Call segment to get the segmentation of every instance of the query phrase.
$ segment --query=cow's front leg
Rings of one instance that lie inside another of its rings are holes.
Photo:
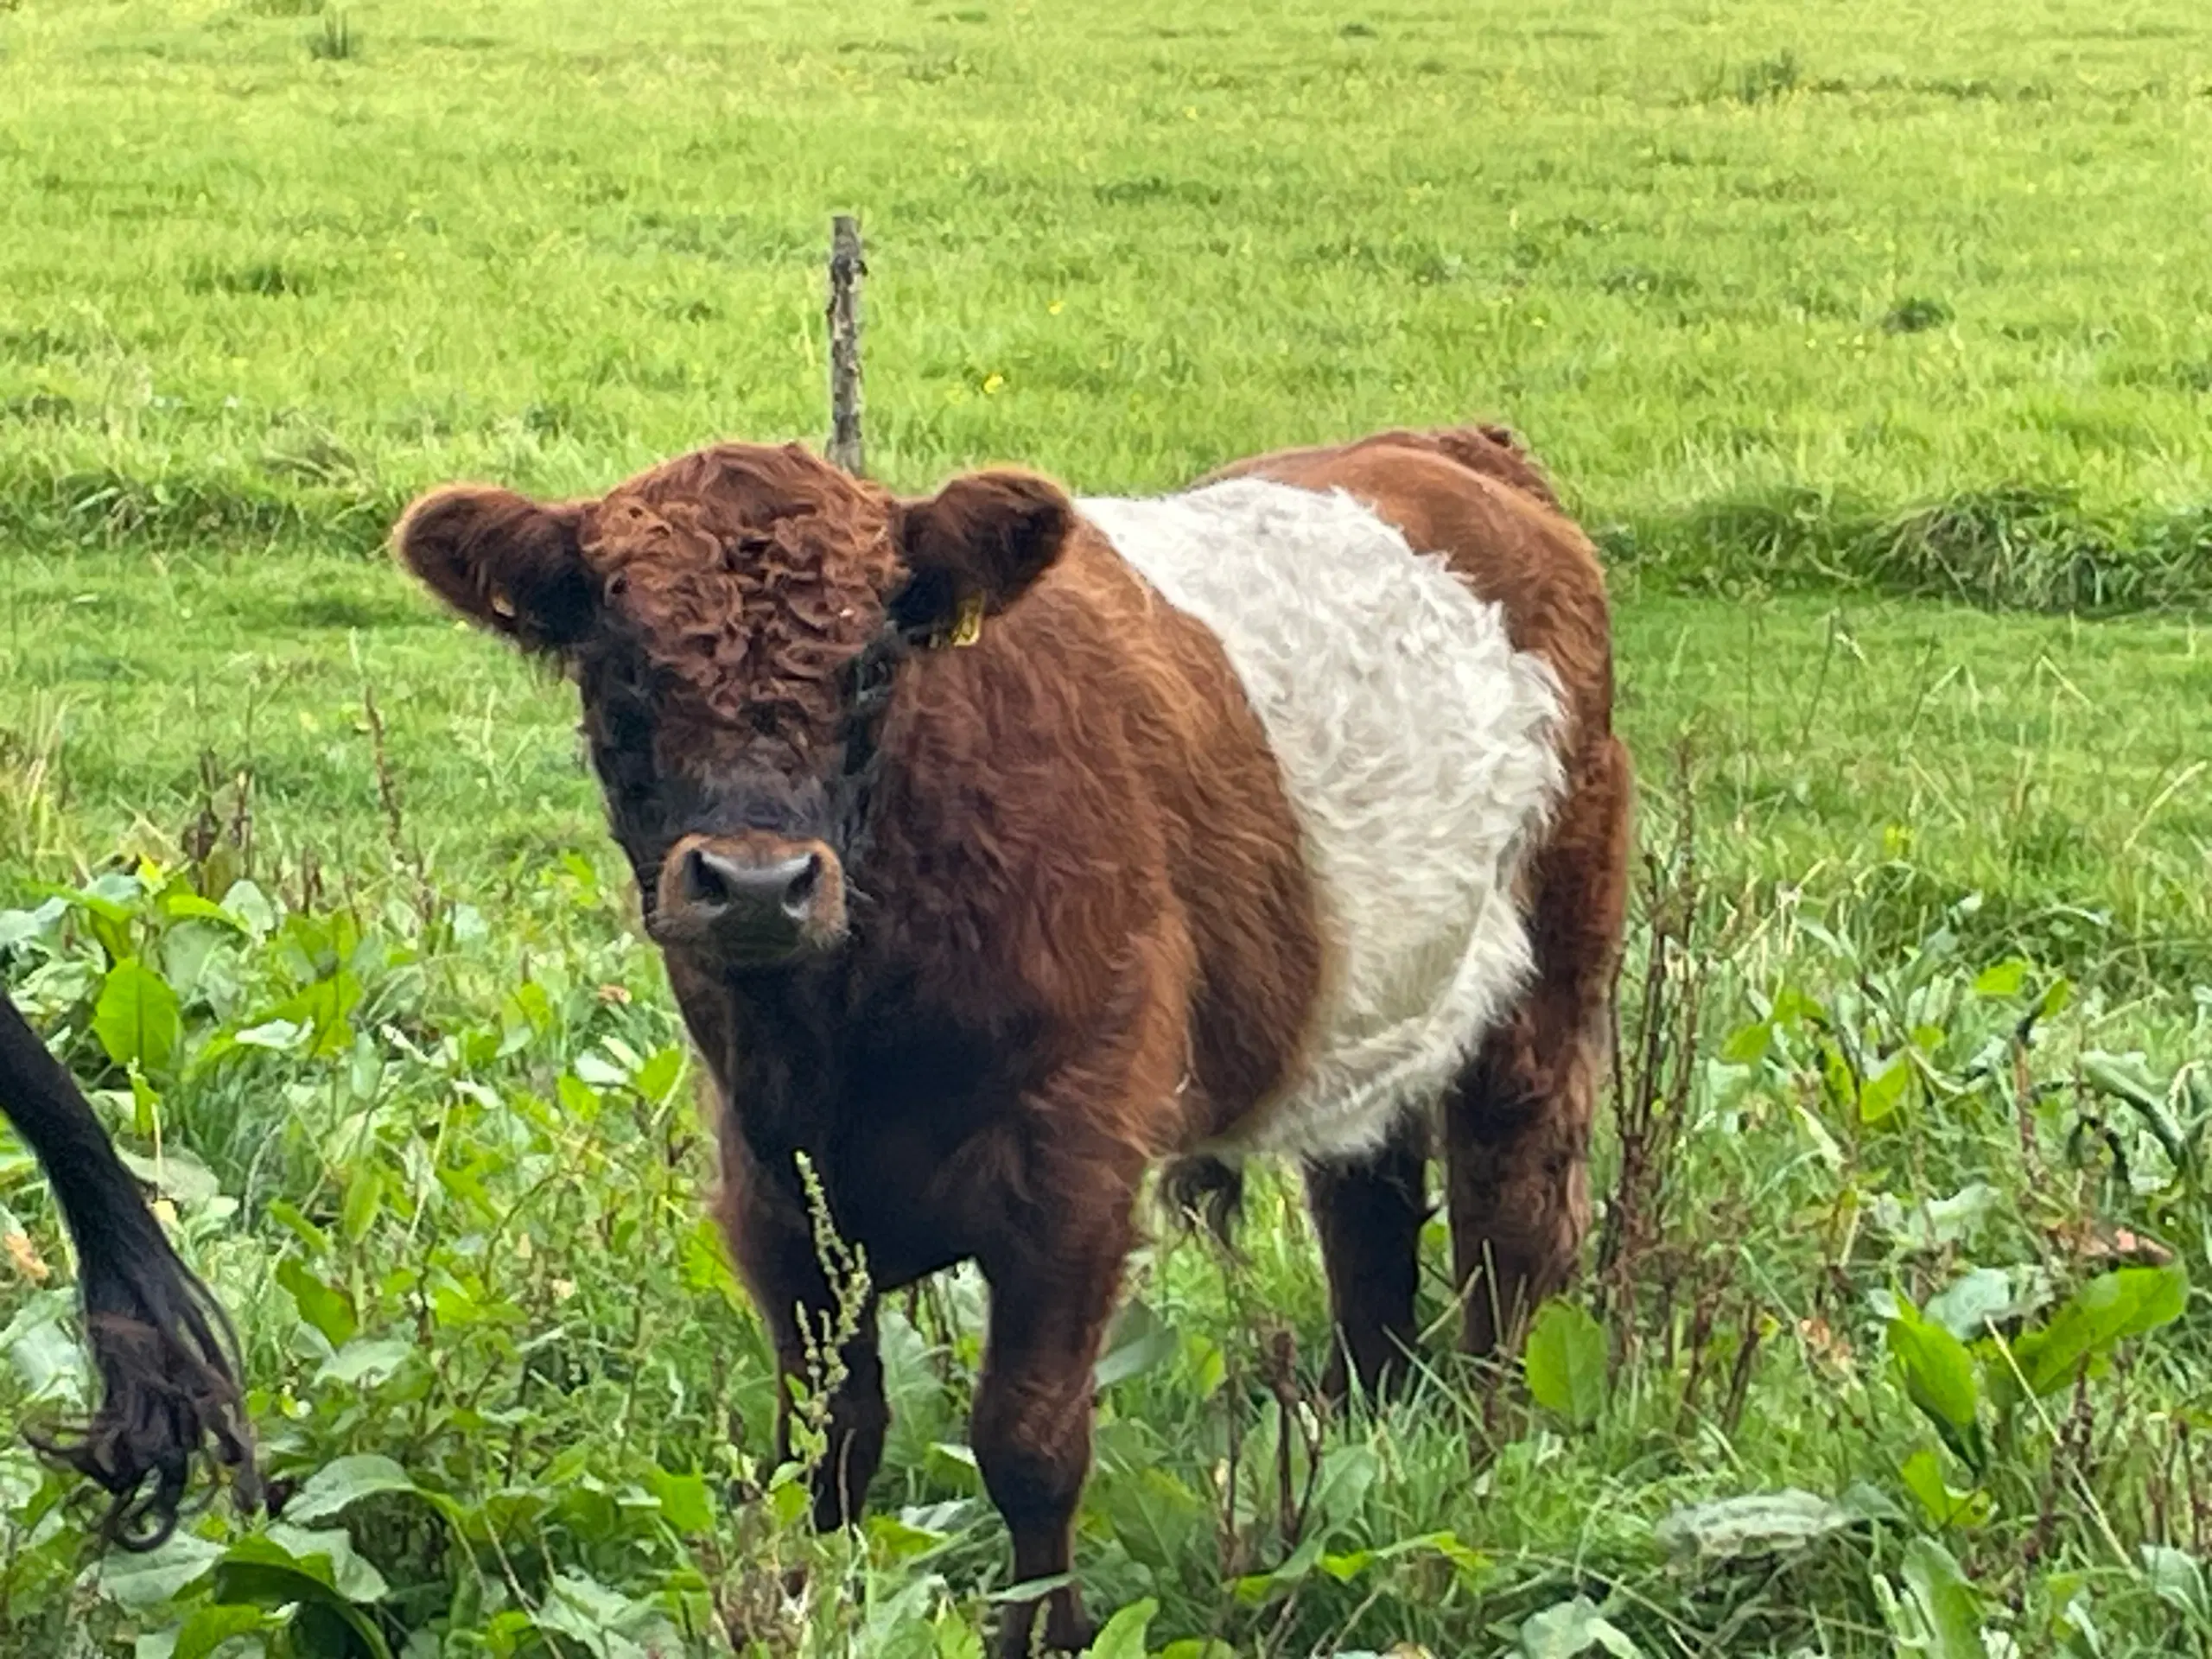
[[[722,1186],[715,1208],[735,1262],[771,1331],[779,1370],[776,1450],[779,1461],[793,1455],[796,1406],[791,1383],[798,1379],[812,1402],[830,1383],[820,1423],[825,1441],[812,1474],[813,1517],[817,1528],[828,1531],[857,1520],[883,1453],[889,1418],[878,1350],[874,1297],[850,1282],[833,1283],[804,1204],[763,1176],[733,1128],[724,1132]]]
[[[971,1441],[986,1486],[1011,1533],[1015,1580],[1026,1582],[1071,1572],[1074,1521],[1090,1462],[1095,1364],[1110,1319],[1131,1236],[1135,1180],[1102,1173],[1089,1186],[1036,1213],[1034,1230],[1004,1243],[980,1262],[991,1289],[988,1338],[972,1418]],[[1030,1655],[1040,1606],[1046,1648],[1075,1651],[1087,1646],[1091,1634],[1077,1589],[1071,1583],[1006,1608],[997,1644],[1001,1659]]]

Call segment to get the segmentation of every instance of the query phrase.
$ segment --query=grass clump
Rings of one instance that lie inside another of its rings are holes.
[[[1800,487],[1699,506],[1678,517],[1607,526],[1599,539],[1624,569],[1683,591],[1739,590],[1748,586],[1801,592],[1837,588],[1957,601],[1986,607],[2086,613],[2212,608],[2212,508],[2126,515],[2093,509],[2074,490],[2018,485],[1962,492],[1930,504],[1895,512]]]

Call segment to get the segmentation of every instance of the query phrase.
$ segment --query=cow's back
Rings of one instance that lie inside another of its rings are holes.
[[[1561,785],[1560,682],[1541,654],[1516,648],[1505,611],[1349,495],[1246,477],[1159,500],[1086,500],[1079,506],[1165,600],[1203,624],[1219,641],[1263,728],[1300,831],[1327,944],[1325,974],[1301,1065],[1288,1086],[1221,1137],[1215,1150],[1342,1154],[1376,1144],[1403,1109],[1446,1088],[1485,1032],[1507,1013],[1529,975],[1532,955],[1514,892],[1522,865]]]

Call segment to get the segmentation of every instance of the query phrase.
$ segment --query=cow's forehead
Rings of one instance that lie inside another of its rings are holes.
[[[890,542],[893,503],[882,490],[835,470],[802,449],[724,445],[681,457],[629,480],[589,509],[583,539],[586,558],[607,582],[607,599],[640,626],[695,626],[701,606],[790,604],[814,627],[830,627],[856,594],[883,592],[897,561]]]
[[[704,760],[728,733],[820,743],[837,721],[842,704],[840,670],[880,627],[884,597],[898,580],[891,498],[876,487],[834,471],[803,451],[727,446],[680,458],[621,485],[588,511],[582,538],[583,555],[601,577],[608,623],[597,648],[605,675],[587,676],[587,695],[626,684],[658,704],[660,740]]]
[[[798,446],[777,447],[726,444],[693,452],[639,474],[611,492],[599,505],[597,517],[610,522],[660,517],[724,534],[741,533],[793,519],[810,521],[826,531],[879,532],[889,518],[891,499],[880,488],[838,471]]]

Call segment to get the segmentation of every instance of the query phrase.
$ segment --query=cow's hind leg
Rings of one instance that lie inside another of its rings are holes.
[[[1625,906],[1631,782],[1625,751],[1609,737],[1584,766],[1538,861],[1530,921],[1538,976],[1515,1016],[1489,1037],[1447,1100],[1443,1116],[1455,1281],[1463,1303],[1464,1343],[1469,1351],[1483,1355],[1516,1345],[1532,1309],[1570,1278],[1589,1222],[1588,1147],[1601,1069],[1607,1052],[1607,1014]]]
[[[1404,1382],[1414,1344],[1419,1238],[1427,1215],[1426,1178],[1430,1135],[1425,1115],[1408,1115],[1383,1147],[1363,1159],[1349,1162],[1312,1161],[1305,1166],[1305,1180],[1324,1258],[1335,1336],[1322,1387],[1328,1398],[1340,1402],[1347,1396],[1351,1376],[1370,1396],[1389,1393]]]

